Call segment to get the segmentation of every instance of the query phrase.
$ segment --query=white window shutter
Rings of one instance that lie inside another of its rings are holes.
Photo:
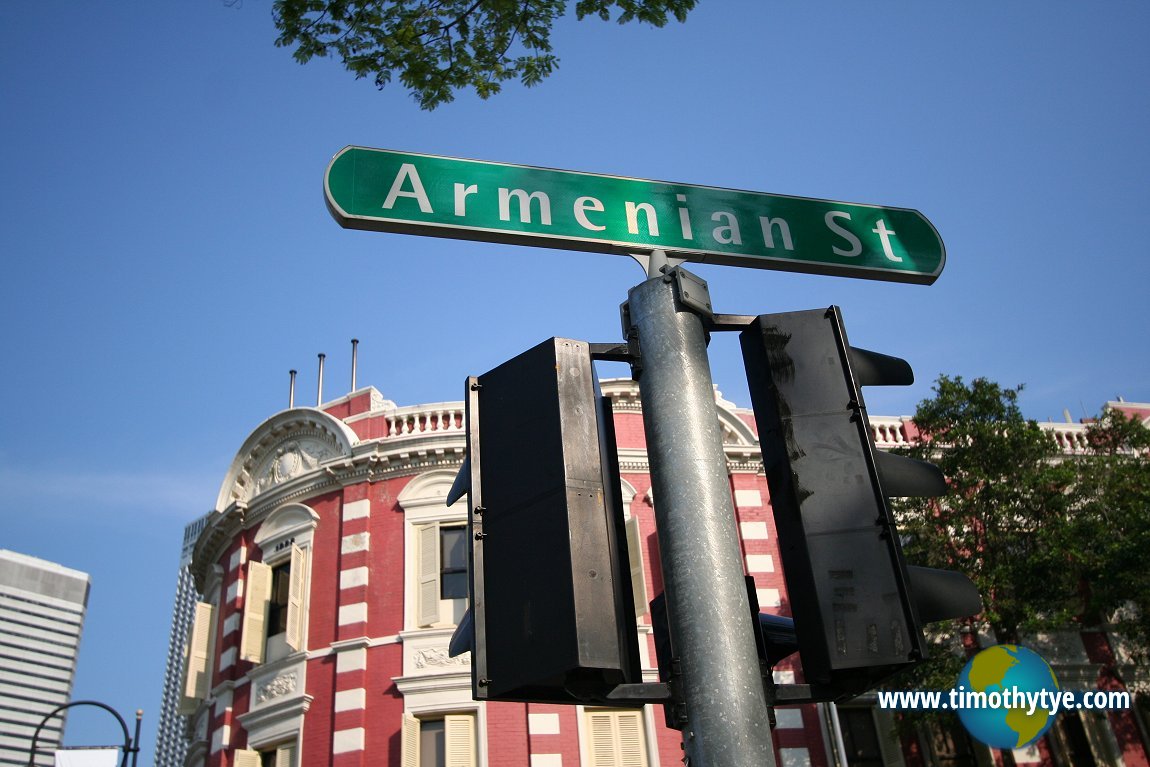
[[[416,621],[418,626],[425,627],[439,622],[440,594],[439,580],[440,570],[439,552],[440,546],[438,524],[430,524],[417,528],[418,568],[417,600]]]
[[[475,724],[475,717],[469,713],[461,715],[448,715],[444,716],[445,734],[445,767],[476,767]]]
[[[646,750],[641,710],[616,712],[616,717],[619,748],[619,767],[647,767]]]
[[[234,753],[234,758],[233,763],[234,767],[262,767],[261,758],[258,751],[246,749],[237,749]]]
[[[420,767],[420,721],[406,712],[403,717],[401,737],[401,767]]]
[[[241,659],[257,663],[263,663],[266,639],[267,614],[271,596],[272,574],[271,567],[262,563],[253,561],[248,563],[243,616],[240,653]]]
[[[590,767],[647,767],[646,744],[641,710],[614,711],[602,710],[587,711],[589,756],[588,763]]]
[[[210,688],[211,676],[211,659],[214,643],[214,608],[210,603],[199,602],[195,608],[194,618],[185,656],[185,670],[183,694],[178,713],[187,714],[194,713],[197,703],[206,698]]]
[[[306,633],[307,575],[308,553],[293,543],[291,547],[291,558],[289,578],[289,590],[286,620],[286,644],[292,649],[298,651],[303,649]]]
[[[637,618],[645,615],[648,611],[648,595],[643,565],[642,540],[637,517],[628,518],[625,524],[631,583],[634,597],[635,613]]]
[[[292,743],[282,744],[276,748],[275,761],[275,767],[296,767],[296,745],[293,741]]]
[[[588,732],[590,757],[588,761],[589,767],[618,767],[616,759],[617,747],[614,726],[614,719],[611,712],[601,711],[587,713],[589,727]]]

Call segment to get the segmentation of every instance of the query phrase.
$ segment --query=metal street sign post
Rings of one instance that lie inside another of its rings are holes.
[[[931,285],[945,266],[945,248],[936,230],[924,216],[915,210],[762,193],[348,146],[333,158],[325,175],[325,195],[329,209],[341,227],[628,255],[656,250],[690,261]]]
[[[656,527],[664,576],[671,641],[680,663],[682,694],[687,719],[683,732],[683,745],[690,767],[774,767],[775,761],[767,704],[751,622],[722,436],[718,422],[702,318],[688,307],[670,274],[660,275],[658,259],[652,258],[650,278],[629,291],[627,313],[640,350],[642,369],[639,383],[655,503]]]

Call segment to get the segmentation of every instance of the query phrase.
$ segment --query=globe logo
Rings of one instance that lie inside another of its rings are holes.
[[[959,719],[974,738],[993,748],[1006,749],[1022,748],[1029,745],[1045,734],[1053,722],[1053,716],[1045,706],[1029,706],[1023,693],[1038,694],[1045,690],[1054,695],[1059,689],[1057,680],[1051,668],[1043,658],[1031,650],[1015,645],[998,645],[980,651],[966,665],[955,683],[963,702],[957,709]]]

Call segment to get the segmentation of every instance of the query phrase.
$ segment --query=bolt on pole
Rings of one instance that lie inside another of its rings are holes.
[[[637,333],[642,369],[639,381],[651,471],[657,529],[666,590],[671,640],[681,668],[681,687],[688,721],[682,733],[689,767],[775,767],[775,760],[767,706],[751,620],[721,433],[717,416],[702,319],[684,306],[671,279],[660,274],[633,288],[628,295],[631,332]]]

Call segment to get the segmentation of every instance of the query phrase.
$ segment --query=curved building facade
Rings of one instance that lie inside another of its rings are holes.
[[[519,703],[483,703],[472,700],[469,656],[448,657],[447,644],[467,605],[466,503],[445,506],[445,499],[464,458],[465,432],[462,402],[401,408],[368,387],[317,408],[290,408],[261,423],[239,449],[222,485],[214,512],[197,541],[190,568],[200,594],[188,645],[181,711],[189,716],[188,767],[242,765],[404,765],[528,765],[534,767],[680,764],[679,733],[664,728],[662,708],[618,709]],[[657,680],[647,601],[662,590],[638,389],[631,381],[608,381],[602,386],[614,405],[627,522],[637,607],[636,624],[645,679]],[[786,608],[752,418],[716,396],[716,414],[722,425],[748,572],[755,576],[763,609]],[[823,730],[814,706],[781,714],[777,738],[785,763],[823,765]]]
[[[198,595],[184,661],[180,711],[188,717],[185,767],[663,767],[683,763],[679,732],[665,728],[662,707],[609,708],[569,705],[479,702],[472,699],[470,657],[448,655],[448,641],[467,607],[466,502],[447,507],[445,500],[464,458],[466,435],[462,402],[400,408],[370,387],[314,408],[289,408],[260,424],[239,448],[222,484],[215,506],[195,543],[189,566]],[[954,729],[898,739],[890,715],[864,700],[838,707],[820,704],[776,709],[776,761],[785,767],[822,767],[834,764],[1003,765],[1006,755],[979,747]],[[628,380],[602,381],[603,393],[612,400],[643,678],[658,680],[648,602],[663,589],[638,385]],[[742,555],[763,612],[790,613],[752,411],[737,408],[715,392],[715,413],[722,430]],[[1105,722],[1083,721],[1087,753],[1122,755],[1126,765],[1145,764],[1144,749],[1117,740]],[[916,438],[910,418],[870,417],[877,445],[896,447]],[[1015,763],[1066,763],[1066,747],[1052,742],[1032,752],[1008,756]],[[788,658],[774,671],[778,683],[801,681]],[[1073,453],[1080,425],[1052,427]],[[1077,644],[1070,659],[1088,675],[1097,666]]]

